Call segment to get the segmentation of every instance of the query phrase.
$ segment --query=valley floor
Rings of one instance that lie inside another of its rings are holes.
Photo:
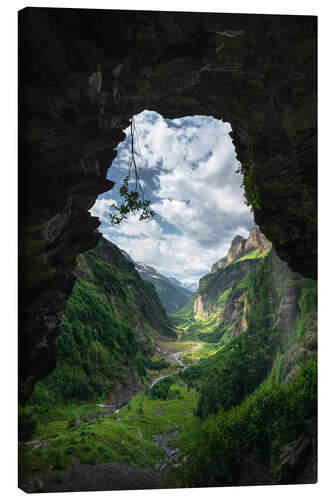
[[[136,489],[167,487],[164,481],[169,470],[178,464],[180,456],[178,442],[181,431],[193,418],[193,412],[197,402],[197,393],[176,379],[171,387],[171,399],[153,399],[145,392],[138,393],[125,405],[117,409],[105,403],[76,406],[50,410],[47,415],[41,417],[32,441],[19,444],[19,487],[27,492],[85,491]],[[186,364],[199,360],[201,355],[206,356],[208,351],[201,342],[179,341],[165,342],[159,345],[160,355],[172,364],[172,368],[152,380],[148,388],[154,386],[157,381],[183,370]]]

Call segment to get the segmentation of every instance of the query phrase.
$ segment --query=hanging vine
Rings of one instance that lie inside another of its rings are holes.
[[[138,134],[135,126],[134,117],[131,117],[131,144],[130,159],[128,169],[128,174],[124,179],[119,191],[120,196],[124,199],[119,207],[114,204],[111,207],[118,212],[115,214],[109,214],[110,218],[111,224],[116,225],[120,224],[125,219],[129,213],[139,213],[139,221],[150,219],[156,214],[150,207],[151,201],[145,199],[144,191],[142,186],[142,182],[140,178],[135,158],[134,145],[134,134],[136,134],[138,147],[141,158],[143,160],[138,141]],[[129,190],[129,183],[131,179],[133,168],[134,170],[135,190]]]

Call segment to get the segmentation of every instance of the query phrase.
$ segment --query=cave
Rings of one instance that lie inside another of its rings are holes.
[[[295,271],[306,277],[317,278],[317,22],[316,17],[302,16],[187,13],[44,8],[25,8],[19,12],[19,400],[25,403],[36,382],[51,373],[55,365],[55,343],[65,305],[75,282],[74,270],[77,256],[96,245],[101,236],[97,231],[100,221],[89,213],[98,195],[112,188],[113,183],[105,177],[116,154],[114,149],[123,138],[131,117],[149,108],[170,119],[191,115],[204,115],[230,122],[238,159],[241,163],[247,198],[253,209],[255,222],[273,245],[278,255]]]

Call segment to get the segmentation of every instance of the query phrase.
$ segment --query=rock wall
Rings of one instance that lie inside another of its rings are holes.
[[[259,228],[255,227],[256,228],[252,228],[247,239],[243,238],[242,236],[238,235],[232,240],[231,245],[226,256],[219,260],[218,262],[214,263],[211,269],[211,273],[215,273],[219,269],[225,267],[236,259],[241,257],[250,252],[258,249],[262,252],[268,249],[272,246],[271,242],[260,232]]]
[[[273,244],[279,256],[288,262],[292,269],[312,278],[316,272],[316,17],[115,11],[37,8],[27,8],[19,12],[19,274],[20,285],[19,308],[19,363],[20,401],[25,402],[37,380],[51,372],[55,364],[54,342],[59,328],[62,312],[75,280],[73,272],[77,255],[95,246],[101,236],[95,232],[100,222],[88,213],[98,194],[113,188],[106,179],[107,170],[115,155],[114,149],[124,136],[123,131],[130,117],[146,108],[154,110],[169,118],[198,114],[210,115],[231,123],[238,158],[242,164],[247,197],[252,204],[256,223]]]
[[[247,275],[259,267],[262,263],[263,259],[252,259],[238,262],[218,272],[212,273],[206,276],[204,281],[200,280],[200,286],[193,300],[193,312],[196,319],[203,320],[214,320],[215,328],[214,333],[217,341],[221,339],[224,333],[230,338],[235,336],[247,328],[247,323],[246,318],[249,312],[247,301],[247,290],[243,290],[238,293],[233,291],[232,288],[237,286]]]

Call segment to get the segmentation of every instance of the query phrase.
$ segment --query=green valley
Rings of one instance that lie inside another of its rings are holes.
[[[167,317],[152,284],[143,281],[133,266],[113,244],[103,239],[95,249],[80,256],[76,272],[78,279],[63,318],[63,327],[58,340],[58,367],[51,376],[37,384],[27,406],[20,411],[20,481],[25,491],[71,491],[78,480],[83,482],[89,466],[98,474],[102,466],[130,467],[128,475],[141,474],[142,487],[182,487],[242,484],[273,484],[305,481],[304,469],[312,481],[316,451],[316,282],[293,273],[276,255],[269,242],[254,227],[247,240],[236,236],[227,255],[212,267],[212,272],[201,279],[198,291],[182,309]],[[99,488],[91,479],[91,489]]]

